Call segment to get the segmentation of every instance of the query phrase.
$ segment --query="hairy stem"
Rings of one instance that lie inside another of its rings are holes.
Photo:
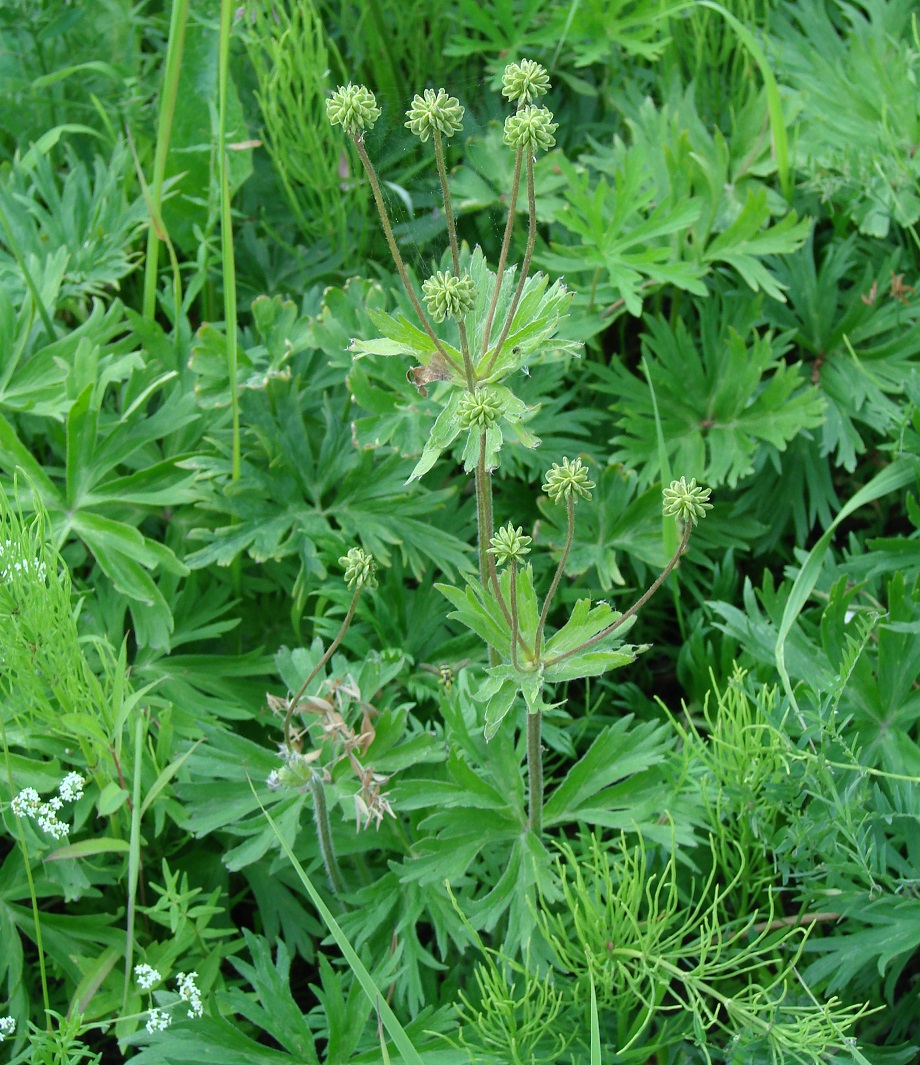
[[[508,311],[503,328],[485,372],[485,377],[490,373],[500,353],[511,328],[514,317],[521,299],[528,276],[535,241],[536,225],[535,195],[533,165],[533,157],[528,154],[526,161],[526,168],[528,199],[528,211],[529,219],[527,243],[514,296]]]
[[[486,485],[487,473],[485,467],[485,454],[486,438],[484,430],[480,437],[479,457],[475,471],[475,489],[477,505],[477,519],[478,553],[480,573],[480,581],[484,588],[487,586],[490,573],[488,548],[491,535],[490,524],[491,501],[489,498],[489,513],[487,517],[487,507],[486,502],[491,493],[490,485]]]
[[[396,242],[376,172],[364,146],[363,139],[360,135],[352,135],[353,142],[370,181],[372,192],[390,252],[405,290],[424,330],[445,362],[459,369],[458,364],[446,351],[436,334],[416,295],[409,278],[407,269]]]
[[[542,657],[542,637],[550,607],[561,580],[574,537],[574,500],[566,496],[567,524],[567,534],[562,554],[551,585],[543,604],[535,638],[535,657]]]
[[[362,591],[360,584],[355,590],[350,604],[342,625],[337,635],[293,697],[289,700],[283,728],[285,745],[289,750],[291,746],[290,727],[293,713],[310,684],[323,667],[330,659],[340,644],[353,618],[356,607]]]
[[[512,560],[510,569],[511,626],[510,653],[512,666],[516,671],[518,667],[517,656],[517,642],[519,634],[519,628],[517,606],[517,563]]]
[[[502,243],[493,292],[485,323],[480,358],[485,355],[489,345],[490,335],[507,261],[515,215],[523,156],[523,149],[519,148],[516,153],[511,192],[509,198],[508,215]]]
[[[314,816],[321,853],[326,871],[331,887],[336,895],[341,895],[345,889],[343,877],[333,846],[324,786],[321,776],[314,771],[310,785],[313,798]]]
[[[600,642],[617,629],[642,608],[645,604],[655,593],[674,568],[681,557],[686,552],[692,529],[692,524],[688,522],[685,526],[682,538],[673,556],[659,576],[643,596],[613,622],[595,636],[585,642],[576,648],[547,660],[545,665],[553,665],[566,659]]]
[[[433,140],[438,173],[440,181],[452,259],[454,276],[460,277],[459,245],[448,180],[442,139],[439,132],[433,131]],[[465,372],[469,390],[473,391],[475,384],[475,375],[471,357],[469,343],[464,323],[458,320],[458,326]]]
[[[452,258],[453,271],[457,277],[460,271],[459,254],[459,247],[447,176],[444,152],[441,134],[435,130],[432,137],[434,146],[437,168],[441,186],[447,228]]]
[[[542,832],[543,776],[541,733],[542,715],[540,711],[527,713],[527,751],[529,802],[529,810],[528,827],[539,837]]]

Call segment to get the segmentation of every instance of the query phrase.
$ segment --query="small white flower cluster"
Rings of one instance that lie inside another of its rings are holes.
[[[203,1007],[200,990],[196,984],[197,972],[183,973],[176,975],[177,988],[180,999],[188,1005],[188,1017],[194,1019],[203,1015]],[[133,970],[140,990],[149,992],[162,978],[158,970],[147,964],[137,964]],[[148,1032],[153,1033],[163,1031],[171,1024],[171,1014],[165,1009],[153,1007],[148,1011],[146,1026]]]
[[[147,1031],[151,1033],[161,1032],[168,1028],[171,1022],[171,1017],[165,1010],[154,1007],[149,1011],[146,1026]]]
[[[18,544],[14,544],[10,539],[6,539],[0,547],[0,580],[9,580],[13,573],[24,572],[34,574],[39,581],[44,581],[46,574],[46,567],[44,562],[36,558],[26,559],[22,557],[21,549]]]
[[[29,818],[35,820],[43,831],[58,841],[68,835],[70,826],[58,818],[58,812],[62,809],[64,802],[75,802],[83,796],[84,779],[79,773],[71,772],[64,777],[58,788],[58,795],[52,796],[47,802],[43,802],[34,787],[26,787],[11,800],[11,810],[17,818]]]
[[[0,1044],[7,1038],[15,1035],[16,1021],[12,1016],[4,1016],[0,1018]]]
[[[203,1012],[200,991],[195,982],[198,975],[196,971],[189,973],[179,973],[177,977],[178,989],[181,999],[189,1004],[188,1014],[189,1018],[196,1018],[201,1016]]]
[[[142,991],[150,991],[154,985],[160,982],[161,976],[158,970],[146,964],[137,964],[134,969],[134,973],[138,984]]]
[[[59,786],[59,794],[62,799],[67,802],[74,802],[82,798],[85,780],[79,773],[71,772],[64,777]]]

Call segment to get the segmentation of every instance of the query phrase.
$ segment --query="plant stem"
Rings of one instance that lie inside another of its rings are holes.
[[[241,469],[239,393],[238,384],[237,313],[230,182],[227,146],[227,108],[229,73],[230,30],[235,8],[234,0],[221,0],[220,13],[218,63],[218,168],[220,192],[220,221],[225,324],[232,421],[231,479],[235,482],[239,480]]]
[[[290,728],[291,720],[295,709],[310,684],[323,667],[330,659],[340,644],[351,622],[363,587],[359,585],[355,590],[352,599],[340,630],[330,645],[295,694],[288,702],[288,707],[283,726],[285,746],[290,749],[291,745]]]
[[[372,163],[365,149],[362,136],[353,135],[353,142],[370,181],[372,192],[390,252],[405,290],[424,329],[445,362],[459,369],[458,364],[446,351],[436,334],[416,295],[409,278],[407,269],[396,242],[389,219],[379,182]]]
[[[510,647],[511,663],[514,669],[518,669],[517,656],[517,641],[519,632],[518,623],[517,600],[517,563],[512,561],[510,567],[511,631]]]
[[[541,732],[542,713],[539,711],[527,713],[527,751],[529,802],[529,828],[539,837],[542,832],[543,780]]]
[[[434,130],[433,140],[437,167],[441,188],[451,252],[454,276],[460,277],[460,268],[459,247],[446,168],[444,152],[441,134]],[[468,338],[462,319],[458,324],[463,359],[468,388],[472,392],[475,386],[475,373],[472,363]]]
[[[550,588],[543,605],[536,633],[534,653],[538,660],[542,655],[542,637],[550,606],[561,580],[574,537],[574,500],[566,496],[567,524],[567,533],[563,551]]]
[[[339,864],[333,846],[324,786],[321,776],[314,771],[311,778],[311,789],[314,807],[314,818],[317,830],[317,835],[324,864],[329,881],[334,893],[341,895],[345,889],[344,882]]]
[[[478,553],[481,585],[486,588],[490,573],[488,548],[490,535],[487,535],[486,499],[487,491],[486,487],[485,454],[486,439],[484,431],[480,438],[480,452],[475,471],[475,479],[474,483],[477,506],[477,525]]]
[[[123,994],[123,1010],[127,1012],[127,1003],[131,987],[131,982],[137,897],[141,865],[141,803],[142,769],[146,723],[145,711],[139,706],[136,710],[134,735],[132,797],[128,863],[128,894],[126,920],[125,972]]]
[[[501,287],[509,250],[515,215],[523,156],[523,149],[519,148],[516,153],[514,173],[512,181],[512,187],[509,199],[508,214],[497,270],[495,284],[485,323],[480,358],[485,355],[488,348],[490,335]]]
[[[533,157],[528,154],[526,161],[529,224],[527,243],[514,296],[501,333],[485,372],[485,377],[490,373],[501,351],[509,332],[527,280],[535,241],[536,227],[535,195],[533,165]]]
[[[438,131],[433,131],[433,141],[437,166],[441,187],[454,274],[458,276],[460,271],[459,254],[459,248],[455,222],[452,207],[441,135]]]
[[[480,581],[485,590],[491,577],[504,613],[510,624],[510,617],[504,604],[494,567],[494,561],[488,550],[493,531],[491,476],[485,465],[486,435],[484,429],[480,436],[479,458],[476,466],[474,483],[477,501],[477,518],[478,552],[480,571]],[[498,664],[498,656],[495,649],[489,645],[490,666]]]
[[[162,188],[164,179],[170,139],[177,98],[188,12],[188,0],[173,0],[163,81],[160,97],[160,103],[152,178],[150,189],[152,212],[157,221],[161,221]],[[160,233],[156,229],[155,225],[148,229],[145,266],[143,305],[143,316],[152,320],[156,309],[156,291]],[[178,320],[179,309],[178,304],[175,311]]]
[[[630,608],[599,633],[576,648],[549,659],[544,663],[548,666],[556,664],[600,642],[617,629],[639,610],[651,598],[671,572],[687,548],[692,530],[692,524],[688,522],[685,526],[682,538],[673,556],[657,579],[641,598],[634,603]]]

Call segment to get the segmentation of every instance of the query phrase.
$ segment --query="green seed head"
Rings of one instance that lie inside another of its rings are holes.
[[[546,483],[541,487],[554,503],[569,502],[576,502],[580,498],[591,499],[591,489],[595,488],[595,483],[589,479],[587,469],[579,458],[571,461],[564,457],[562,467],[554,463],[546,475]]]
[[[528,59],[524,59],[519,63],[512,63],[507,66],[502,77],[502,94],[519,107],[532,103],[539,97],[547,93],[550,86],[549,78],[546,71],[540,64]]]
[[[468,274],[458,277],[449,272],[438,271],[434,276],[423,282],[422,287],[427,308],[432,317],[439,323],[449,317],[462,320],[473,307],[475,292],[474,282]]]
[[[522,527],[515,528],[511,522],[499,529],[490,541],[489,553],[495,556],[495,562],[499,567],[514,563],[520,563],[530,551],[528,545],[532,542],[532,538],[523,534]]]
[[[553,114],[546,107],[539,107],[531,104],[523,107],[505,120],[503,142],[514,149],[520,148],[535,154],[539,150],[547,150],[555,144],[554,134],[558,127],[553,121]]]
[[[406,113],[408,120],[404,125],[423,142],[427,141],[433,132],[448,138],[461,129],[464,108],[455,97],[450,97],[442,87],[436,92],[432,89],[426,89],[423,95],[417,95],[413,98],[412,105]]]
[[[663,491],[663,510],[665,515],[673,516],[685,524],[689,522],[695,525],[713,505],[707,502],[711,494],[711,490],[697,485],[694,477],[688,482],[682,476],[679,481],[675,480]]]
[[[341,125],[346,133],[357,136],[361,135],[365,129],[372,129],[382,110],[376,106],[375,96],[365,86],[350,84],[339,87],[326,102],[327,117],[333,125]]]
[[[345,568],[345,580],[349,588],[358,587],[375,588],[377,583],[375,576],[376,565],[371,555],[359,547],[353,547],[337,561]]]
[[[461,399],[458,410],[458,415],[461,426],[465,429],[484,429],[496,423],[503,413],[503,406],[498,396],[490,389],[486,387],[481,387],[472,392],[465,392]]]

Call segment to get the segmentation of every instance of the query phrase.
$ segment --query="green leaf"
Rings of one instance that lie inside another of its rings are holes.
[[[45,861],[54,861],[92,857],[96,855],[115,853],[124,854],[129,851],[129,843],[124,839],[102,838],[100,839],[87,839],[55,849],[44,858]],[[129,794],[125,792],[125,797]]]
[[[602,731],[576,765],[568,770],[565,778],[552,793],[544,806],[543,817],[546,825],[577,821],[579,809],[588,807],[594,797],[617,781],[633,775],[662,762],[666,757],[668,748],[666,727],[650,722],[635,723],[633,715],[628,715]]]

